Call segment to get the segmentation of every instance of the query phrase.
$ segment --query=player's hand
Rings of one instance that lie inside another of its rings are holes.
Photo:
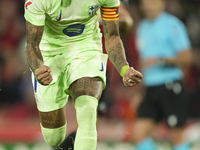
[[[36,70],[35,74],[37,81],[41,84],[46,86],[50,84],[51,83],[53,79],[51,74],[49,73],[51,73],[51,69],[47,66],[43,65],[42,67],[37,70]]]
[[[123,78],[123,82],[125,86],[130,87],[135,85],[141,82],[141,80],[143,77],[143,76],[139,71],[135,70],[131,67],[127,70],[126,71]]]

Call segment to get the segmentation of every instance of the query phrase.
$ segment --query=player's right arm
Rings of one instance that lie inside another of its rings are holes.
[[[40,50],[39,47],[40,42],[42,38],[44,27],[45,26],[38,26],[34,25],[27,21],[26,22],[26,39],[27,43],[26,50],[26,55],[29,66],[33,72],[34,72],[37,79],[40,84],[45,85],[49,85],[53,79],[50,73],[51,71],[51,69],[47,66],[45,66],[43,62],[43,58]]]
[[[43,58],[39,48],[39,45],[43,34],[44,26],[36,26],[32,24],[27,21],[26,22],[26,39],[27,43],[26,50],[26,55],[29,66],[33,72],[37,71],[35,70],[42,67],[43,65]]]
[[[50,75],[51,70],[49,67],[44,65],[43,59],[39,46],[43,34],[45,22],[45,5],[46,5],[45,1],[37,0],[25,0],[25,16],[24,14],[26,21],[26,39],[27,43],[26,50],[26,55],[29,66],[32,71],[35,75],[37,79],[38,82],[43,85],[48,85],[51,83],[52,79],[51,73]]]

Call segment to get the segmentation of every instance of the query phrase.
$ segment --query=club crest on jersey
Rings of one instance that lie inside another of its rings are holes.
[[[25,0],[25,7],[27,11],[28,9],[28,7],[34,3],[30,0]]]
[[[88,6],[88,12],[89,16],[94,15],[96,12],[100,7],[100,5],[91,5],[93,6]]]

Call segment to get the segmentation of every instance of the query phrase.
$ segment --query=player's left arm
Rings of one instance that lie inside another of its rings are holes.
[[[107,51],[109,58],[118,71],[120,73],[123,66],[128,65],[129,65],[126,59],[125,52],[122,41],[121,40],[119,33],[119,21],[117,20],[113,21],[109,21],[103,20],[103,27],[105,42],[106,51]]]
[[[108,56],[110,60],[115,67],[123,78],[124,85],[127,86],[133,86],[138,83],[140,83],[142,78],[142,74],[131,67],[129,67],[129,65],[126,59],[126,57],[124,47],[120,37],[119,30],[119,23],[118,18],[111,19],[107,19],[102,16],[103,28],[104,32],[105,44],[106,50],[108,54]]]

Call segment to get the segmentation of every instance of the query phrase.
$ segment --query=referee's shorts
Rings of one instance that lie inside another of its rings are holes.
[[[181,81],[175,81],[173,82],[169,82],[163,85],[156,86],[152,87],[147,87],[145,96],[139,107],[137,112],[138,118],[145,118],[152,119],[157,123],[163,120],[161,119],[165,119],[164,120],[170,128],[179,127],[180,127],[184,126],[185,122],[186,122],[188,109],[187,106],[187,96],[185,92],[182,84]]]

